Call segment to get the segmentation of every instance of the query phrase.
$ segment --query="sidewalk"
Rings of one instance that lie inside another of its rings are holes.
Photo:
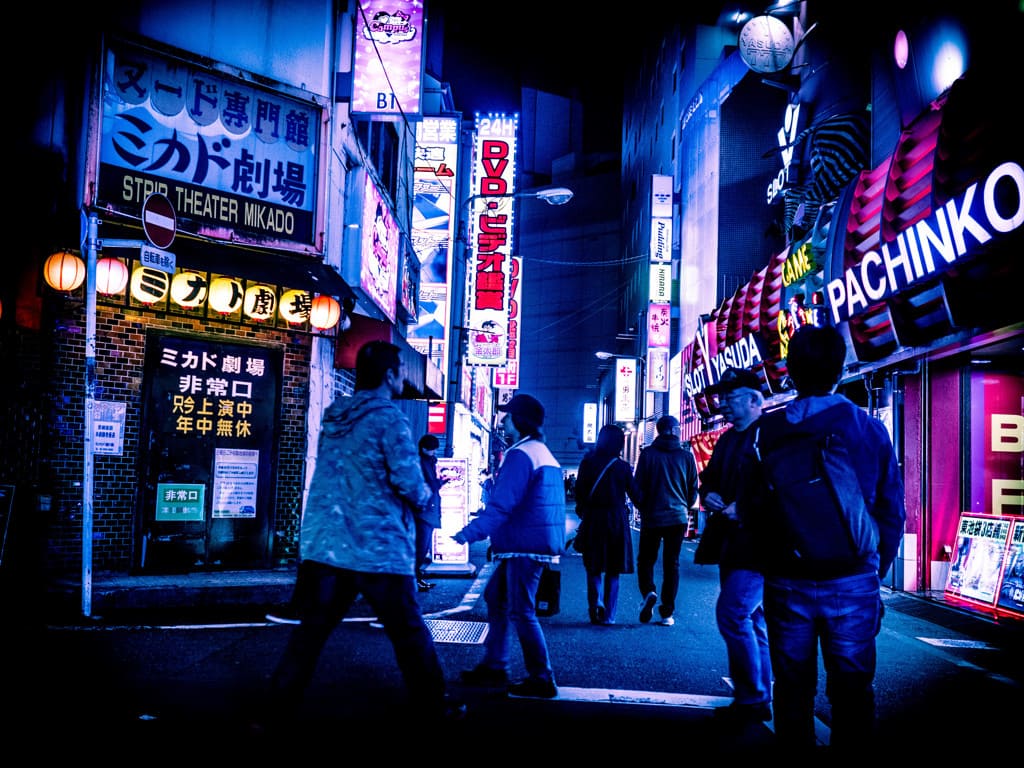
[[[290,598],[296,574],[294,565],[263,570],[232,570],[163,575],[136,575],[102,572],[93,574],[91,597],[92,605],[91,620],[117,614],[164,612],[207,612],[225,619],[235,616],[260,616],[272,607],[286,603]],[[914,593],[893,591],[883,588],[883,597],[886,607],[996,644],[1019,643],[1024,639],[1024,622],[1007,619],[998,621],[943,601]],[[86,620],[82,613],[82,589],[79,581],[63,580],[48,586],[46,613],[48,621],[69,622]],[[475,579],[474,575],[434,573],[429,577],[438,587],[421,595],[426,611],[437,611],[457,606]],[[487,542],[478,542],[470,548],[470,562],[477,574],[486,563]],[[689,561],[684,552],[682,571],[701,568]],[[578,521],[571,512],[567,528],[573,532]],[[570,551],[562,560],[580,557]]]

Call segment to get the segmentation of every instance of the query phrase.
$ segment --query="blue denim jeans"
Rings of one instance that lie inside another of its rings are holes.
[[[488,609],[488,633],[484,643],[485,649],[483,664],[489,668],[508,671],[510,658],[510,630],[514,625],[520,645],[527,674],[533,678],[554,682],[545,636],[536,614],[536,594],[545,563],[522,556],[500,559],[483,593]]]
[[[733,684],[734,702],[741,705],[770,703],[772,698],[772,673],[768,637],[763,605],[764,577],[756,571],[719,566],[720,590],[716,605],[716,622],[727,649],[729,674]]]
[[[875,733],[875,704],[873,683],[876,667],[876,637],[880,628],[881,611],[880,584],[877,574],[869,573],[822,581],[768,577],[765,582],[765,611],[774,676],[774,726],[779,744],[801,750],[813,748],[815,744],[814,713],[818,668],[817,652],[820,644],[826,676],[826,694],[831,705],[832,717],[830,746],[836,750],[862,751],[871,744]]]
[[[683,523],[677,525],[655,527],[641,525],[639,537],[637,564],[638,584],[642,598],[650,592],[658,592],[654,578],[654,569],[658,556],[659,548],[662,548],[662,588],[659,594],[661,603],[658,610],[663,618],[673,616],[679,584],[679,560],[686,527]]]
[[[620,574],[595,571],[587,571],[587,594],[590,616],[593,617],[595,609],[600,605],[605,607],[605,624],[615,624],[620,578]]]
[[[361,593],[375,611],[391,644],[414,710],[421,713],[439,712],[443,709],[446,684],[431,633],[425,623],[418,603],[414,576],[359,572],[305,560],[301,566],[294,596],[303,619],[292,631],[283,654],[271,678],[272,716],[284,719],[293,717],[310,682],[323,649],[334,629],[347,613],[357,596]]]

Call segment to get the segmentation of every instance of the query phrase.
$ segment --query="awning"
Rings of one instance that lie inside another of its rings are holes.
[[[353,296],[353,292],[338,272],[314,255],[293,254],[276,250],[257,249],[252,247],[196,239],[179,234],[167,250],[175,254],[175,260],[178,267],[232,276],[249,280],[343,298]],[[141,228],[111,221],[102,221],[98,240],[113,239],[146,241]]]
[[[434,389],[436,376],[427,376],[427,366],[437,368],[427,357],[412,347],[389,322],[355,314],[351,318],[351,326],[337,337],[335,352],[335,367],[339,368],[354,369],[357,352],[362,345],[373,340],[383,340],[396,345],[400,351],[400,357],[406,371],[405,389],[401,397],[411,399],[443,399],[443,393]],[[443,385],[443,375],[440,379]]]

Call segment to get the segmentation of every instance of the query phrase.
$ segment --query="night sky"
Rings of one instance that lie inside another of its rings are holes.
[[[597,4],[516,2],[487,4],[467,3],[462,0],[428,0],[426,8],[430,32],[443,23],[445,39],[441,80],[450,83],[456,108],[467,117],[475,112],[520,111],[520,87],[532,87],[560,95],[579,97],[584,103],[585,150],[618,150],[621,138],[622,70],[636,64],[634,36],[623,34],[622,17],[598,10]]]

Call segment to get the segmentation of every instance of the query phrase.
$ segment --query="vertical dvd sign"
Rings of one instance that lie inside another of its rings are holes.
[[[485,116],[477,115],[474,148],[473,173],[469,208],[472,254],[469,271],[470,283],[468,314],[468,340],[467,361],[468,365],[504,366],[507,362],[513,228],[513,203],[518,126],[518,115],[492,114]]]

